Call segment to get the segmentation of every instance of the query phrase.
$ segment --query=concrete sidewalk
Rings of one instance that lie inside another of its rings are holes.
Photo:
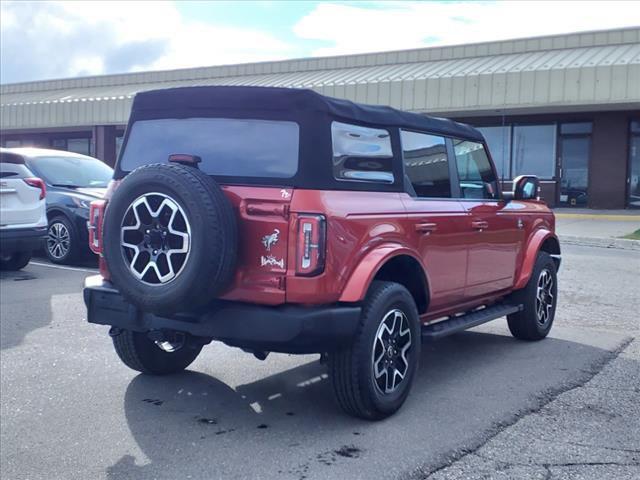
[[[620,248],[636,250],[640,250],[640,241],[620,238],[640,229],[640,211],[628,210],[608,210],[604,211],[580,209],[568,209],[553,209],[556,216],[556,230],[562,242],[566,243],[613,248]]]

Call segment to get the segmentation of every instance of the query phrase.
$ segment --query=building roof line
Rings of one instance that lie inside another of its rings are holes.
[[[342,70],[361,67],[430,62],[434,61],[492,56],[586,47],[627,44],[640,42],[640,27],[627,27],[615,29],[588,31],[473,43],[418,48],[412,49],[320,57],[302,58],[239,64],[220,65],[142,72],[134,72],[60,79],[41,80],[0,85],[0,94],[21,93],[83,87],[102,87],[128,85],[156,82],[187,81],[253,75],[338,69]]]

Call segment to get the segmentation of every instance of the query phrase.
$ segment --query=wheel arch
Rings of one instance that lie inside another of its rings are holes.
[[[521,268],[514,287],[515,290],[521,289],[527,284],[532,272],[539,252],[543,251],[551,255],[558,271],[560,264],[560,256],[561,252],[559,240],[555,234],[548,230],[540,229],[532,235],[526,247]]]
[[[69,221],[71,222],[73,221],[71,217],[68,212],[64,211],[66,210],[57,206],[53,206],[55,207],[48,208],[46,212],[48,222],[49,221],[50,222],[53,218],[61,216],[65,218]]]
[[[431,296],[427,272],[419,258],[411,251],[399,245],[387,245],[377,248],[366,255],[356,268],[349,279],[340,297],[340,301],[347,302],[358,302],[364,299],[371,284],[375,280],[383,280],[399,283],[409,290],[415,301],[420,314],[426,313]]]

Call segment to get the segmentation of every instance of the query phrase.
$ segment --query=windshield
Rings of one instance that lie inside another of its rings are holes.
[[[89,157],[79,157],[61,156],[59,157],[39,157],[29,162],[31,169],[47,183],[54,186],[58,186],[74,188],[101,188],[106,187],[113,174],[113,170],[102,161]]]
[[[131,171],[140,166],[145,164],[166,162],[170,154],[187,154],[199,156],[203,161],[198,167],[207,174],[225,176],[291,178],[298,170],[299,127],[296,122],[247,119],[205,118],[142,120],[133,123],[120,163],[120,170]]]

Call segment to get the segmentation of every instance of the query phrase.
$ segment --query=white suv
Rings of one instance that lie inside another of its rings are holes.
[[[33,250],[39,249],[42,245],[47,233],[47,222],[45,200],[46,190],[45,183],[39,178],[35,177],[25,165],[21,157],[8,152],[0,152],[0,270],[19,270],[28,264]]]

